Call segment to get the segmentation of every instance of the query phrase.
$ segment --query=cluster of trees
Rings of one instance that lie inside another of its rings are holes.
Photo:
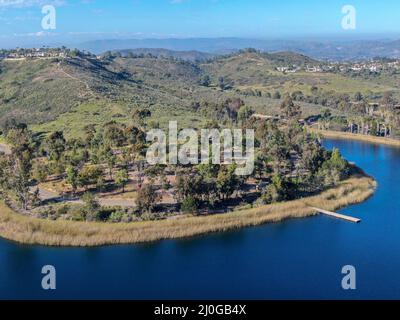
[[[241,124],[249,118],[254,114],[254,112],[251,107],[247,106],[243,100],[239,98],[230,98],[221,103],[216,103],[204,101],[193,104],[193,108],[200,112],[206,117],[214,120],[216,123],[215,128],[223,125],[236,125]]]
[[[0,189],[8,191],[12,191],[17,201],[21,204],[22,209],[27,210],[30,204],[36,203],[38,198],[38,191],[32,193],[30,189],[32,166],[32,160],[37,149],[37,143],[28,129],[24,125],[20,125],[9,131],[7,137],[13,140],[12,154],[9,156],[0,156]]]
[[[368,130],[363,130],[371,135],[378,135],[381,133],[377,131],[378,124],[384,124],[388,127],[392,127],[391,137],[396,137],[400,135],[400,114],[399,103],[393,92],[388,91],[381,94],[370,92],[363,93],[357,92],[352,95],[344,93],[339,93],[332,91],[325,91],[315,86],[311,87],[311,95],[307,95],[300,91],[293,92],[290,96],[293,101],[309,103],[320,105],[327,108],[339,110],[343,113],[343,117],[322,117],[323,122],[338,128],[347,129],[351,123],[355,122],[359,124],[363,123],[368,126]],[[348,120],[343,122],[343,118]]]
[[[287,124],[283,127],[280,123],[256,121],[253,125],[256,130],[256,137],[260,147],[256,163],[256,175],[268,181],[267,187],[261,190],[262,194],[259,200],[262,204],[292,199],[320,191],[327,187],[333,186],[343,179],[347,177],[350,172],[350,168],[348,164],[342,157],[338,149],[331,152],[324,149],[316,136],[306,133],[298,121],[301,116],[300,107],[295,104],[290,96],[286,96],[281,105],[281,111],[287,120]]]
[[[182,206],[182,210],[185,212],[196,212],[199,207],[206,207],[210,208],[214,207],[216,203],[226,201],[236,193],[239,193],[245,181],[243,177],[235,176],[236,165],[233,164],[228,166],[224,165],[202,164],[198,166],[190,168],[184,168],[179,171],[177,175],[177,179],[175,187],[175,197]]]
[[[83,192],[88,191],[92,186],[97,190],[102,190],[107,184],[119,187],[125,192],[125,187],[129,180],[129,170],[136,160],[144,153],[146,144],[144,129],[144,119],[151,115],[149,111],[144,109],[134,111],[132,116],[134,124],[128,125],[111,122],[98,129],[92,125],[88,125],[85,129],[85,134],[82,138],[66,140],[62,131],[55,131],[47,137],[43,139],[29,131],[26,125],[11,122],[4,133],[7,141],[12,147],[12,155],[0,157],[1,165],[0,178],[1,188],[9,192],[20,204],[23,209],[28,209],[29,205],[36,203],[37,194],[31,192],[36,182],[45,182],[49,176],[57,176],[71,186],[73,195],[81,188]]]
[[[108,187],[119,188],[124,192],[132,170],[138,173],[136,204],[138,208],[132,213],[138,216],[156,211],[161,198],[160,189],[172,191],[177,203],[183,212],[195,213],[202,208],[224,207],[232,199],[242,201],[246,183],[252,180],[258,184],[258,203],[269,203],[291,199],[318,191],[336,184],[348,175],[349,167],[338,151],[329,152],[324,149],[315,136],[306,133],[299,123],[301,116],[301,109],[290,96],[286,95],[281,104],[281,112],[285,121],[263,120],[252,117],[253,110],[240,99],[229,99],[220,104],[199,104],[195,107],[202,112],[206,112],[217,120],[215,126],[220,127],[224,124],[245,129],[252,128],[256,131],[256,159],[254,175],[245,178],[235,175],[236,165],[206,165],[169,167],[163,166],[147,167],[141,160],[147,147],[145,137],[146,119],[152,115],[148,109],[134,109],[131,124],[110,122],[100,128],[91,125],[87,126],[83,137],[76,139],[65,139],[63,132],[54,132],[43,139],[31,133],[25,125],[11,124],[6,133],[6,138],[13,145],[12,155],[0,157],[0,184],[3,190],[9,191],[25,210],[38,203],[38,189],[34,192],[35,181],[44,182],[51,176],[55,176],[64,181],[70,188],[72,194],[80,194],[84,204],[73,216],[77,220],[100,220],[119,221],[129,213],[118,210],[104,210],[90,191],[97,193]],[[167,174],[176,176],[173,186],[167,178]],[[149,179],[149,183],[143,184],[144,175]]]

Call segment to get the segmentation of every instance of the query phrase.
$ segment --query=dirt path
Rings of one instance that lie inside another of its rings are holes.
[[[94,97],[96,96],[92,89],[90,87],[88,83],[87,82],[72,75],[67,72],[62,68],[60,63],[58,63],[59,70],[66,76],[85,85],[85,86],[87,90],[93,98]]]
[[[39,188],[39,198],[44,202],[54,201],[60,203],[79,204],[83,204],[83,201],[76,199],[68,199],[63,197],[59,194],[53,191],[48,190],[43,188]],[[121,207],[128,208],[135,207],[135,201],[126,199],[102,199],[98,199],[101,206],[110,207]],[[35,187],[31,189],[33,191],[37,188]]]

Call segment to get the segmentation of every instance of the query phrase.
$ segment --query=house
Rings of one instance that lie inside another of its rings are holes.
[[[363,69],[361,65],[355,64],[357,65],[352,66],[351,69],[352,71],[356,71],[357,72],[362,71],[362,69]]]
[[[321,72],[323,71],[321,67],[317,66],[311,66],[313,67],[307,66],[305,71],[311,73],[316,73]]]

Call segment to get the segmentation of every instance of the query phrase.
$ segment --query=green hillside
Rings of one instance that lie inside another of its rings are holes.
[[[292,94],[299,91],[308,97],[299,100],[305,116],[318,114],[327,107],[331,107],[334,114],[341,95],[353,96],[356,91],[366,94],[382,95],[384,92],[397,90],[399,82],[397,78],[377,78],[375,82],[370,79],[348,77],[344,75],[331,73],[307,73],[303,71],[287,74],[277,71],[277,67],[289,65],[305,66],[321,63],[302,55],[290,53],[265,54],[248,49],[235,54],[219,57],[203,62],[193,62],[176,59],[172,57],[156,57],[149,55],[134,56],[108,55],[99,59],[93,56],[78,55],[74,57],[37,60],[0,61],[0,126],[4,127],[10,119],[28,123],[35,130],[45,132],[63,129],[67,135],[79,135],[87,124],[101,125],[112,120],[119,122],[127,122],[134,108],[149,108],[153,115],[148,121],[153,126],[164,126],[171,120],[178,120],[181,125],[197,127],[203,125],[213,117],[206,109],[215,104],[222,104],[229,99],[240,99],[258,113],[274,115],[278,113],[281,101],[277,95],[278,90],[281,98],[286,93]],[[320,97],[328,97],[328,103],[318,102]]]

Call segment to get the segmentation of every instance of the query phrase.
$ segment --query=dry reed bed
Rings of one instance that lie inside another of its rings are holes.
[[[296,218],[302,218],[318,214],[310,208],[311,206],[333,211],[352,204],[363,202],[373,194],[376,183],[372,178],[362,175],[357,175],[343,182],[338,186],[315,196],[293,201],[269,205],[257,208],[230,213],[203,217],[183,217],[179,219],[170,220],[114,224],[62,221],[55,221],[41,220],[17,214],[7,207],[4,202],[0,202],[0,236],[7,239],[21,243],[30,244],[38,244],[52,246],[78,246],[76,247],[122,244],[128,244],[150,242],[167,239],[176,239],[216,232],[220,232]]]
[[[341,139],[354,140],[371,143],[375,144],[386,145],[397,147],[400,147],[400,140],[390,139],[392,138],[379,137],[367,135],[355,134],[347,132],[331,131],[320,130],[312,128],[308,128],[309,131],[319,134],[326,138],[335,139]]]

